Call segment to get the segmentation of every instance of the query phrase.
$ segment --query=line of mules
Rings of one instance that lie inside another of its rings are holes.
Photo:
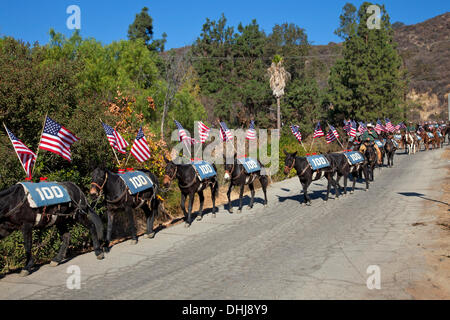
[[[130,220],[132,245],[138,242],[133,215],[133,211],[141,208],[146,216],[147,228],[144,237],[151,238],[155,237],[154,220],[158,213],[160,202],[158,195],[159,187],[157,178],[147,170],[139,170],[146,174],[154,183],[152,188],[132,196],[128,194],[126,185],[117,173],[97,167],[93,172],[90,193],[96,205],[103,195],[107,211],[107,219],[106,238],[102,221],[93,209],[79,187],[70,182],[61,182],[71,196],[71,203],[46,207],[44,211],[30,207],[23,187],[18,183],[0,193],[0,240],[19,229],[23,234],[26,257],[25,266],[20,274],[27,275],[34,269],[34,260],[31,254],[32,248],[32,228],[44,228],[55,225],[62,237],[62,244],[56,256],[52,259],[51,266],[58,265],[65,257],[70,241],[70,226],[77,222],[89,229],[95,254],[99,260],[104,258],[104,253],[109,251],[114,220],[118,212],[124,211]],[[318,170],[312,170],[305,157],[300,157],[293,153],[285,152],[285,173],[288,174],[292,169],[296,169],[303,191],[304,203],[311,204],[311,200],[308,196],[308,188],[312,182],[324,176],[327,180],[327,191],[324,201],[328,200],[331,187],[334,187],[336,199],[342,193],[347,194],[347,181],[350,176],[353,183],[350,193],[354,192],[357,178],[364,176],[365,190],[369,189],[369,182],[374,180],[374,169],[377,165],[377,155],[373,144],[366,144],[363,162],[352,166],[343,153],[334,153],[324,154],[331,166]],[[188,164],[177,164],[166,159],[166,165],[163,186],[168,187],[173,179],[177,179],[181,195],[181,207],[185,217],[185,225],[190,226],[192,222],[192,208],[196,192],[200,198],[200,208],[196,219],[201,220],[203,213],[204,196],[203,191],[210,187],[213,207],[211,216],[215,217],[217,209],[215,203],[219,188],[217,176],[202,180],[197,176],[192,166]],[[231,161],[225,159],[225,180],[229,180],[228,196],[228,212],[232,212],[230,195],[233,186],[240,186],[238,213],[242,211],[244,186],[248,185],[251,192],[249,207],[251,209],[254,203],[254,183],[257,178],[262,186],[264,197],[263,205],[267,206],[267,196],[268,176],[259,171],[252,173],[247,173],[235,157]],[[383,151],[383,159],[386,154],[388,167],[392,167],[396,147],[392,141],[392,137],[387,136]],[[189,199],[188,209],[186,212],[185,199]],[[359,150],[359,144],[352,147],[355,151]],[[343,177],[343,188],[339,183]]]

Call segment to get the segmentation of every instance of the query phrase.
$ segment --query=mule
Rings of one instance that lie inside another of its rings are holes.
[[[339,190],[343,189],[343,194],[346,195],[347,193],[347,181],[350,174],[351,174],[353,183],[352,188],[350,192],[352,194],[354,193],[357,176],[358,176],[361,169],[364,175],[364,180],[366,184],[365,192],[369,189],[368,172],[367,161],[366,159],[362,162],[355,165],[351,165],[348,160],[346,156],[342,153],[330,153],[329,156],[335,158],[337,178],[336,176],[336,182]],[[344,185],[342,189],[339,182],[342,176],[344,180]]]
[[[365,158],[367,162],[367,166],[369,181],[374,181],[374,169],[378,164],[377,165],[378,160],[378,156],[376,150],[374,146],[375,142],[371,141],[369,142],[364,142],[366,149],[363,155],[364,155]],[[358,152],[360,148],[360,144],[355,144],[353,150]],[[361,174],[362,170],[360,167],[359,173],[359,177],[361,177]]]
[[[335,188],[336,200],[340,194],[338,189],[337,184],[333,177],[336,172],[337,166],[334,158],[330,157],[328,154],[324,154],[331,166],[325,168],[313,171],[310,165],[305,157],[296,156],[297,152],[291,153],[286,152],[286,150],[283,150],[286,156],[285,160],[285,164],[284,173],[287,175],[294,168],[296,169],[297,175],[303,188],[304,202],[307,205],[311,205],[311,200],[307,194],[307,190],[312,182],[320,179],[322,175],[326,177],[328,181],[326,197],[325,197],[324,201],[328,201],[331,185]]]
[[[393,165],[394,156],[397,149],[392,139],[393,139],[391,135],[386,138],[386,142],[384,148],[386,154],[387,162],[387,167],[392,167]]]
[[[100,218],[89,205],[87,200],[80,188],[71,182],[59,182],[67,191],[71,199],[70,202],[57,205],[48,206],[43,208],[32,208],[29,203],[23,186],[19,184],[14,185],[0,193],[0,240],[6,237],[14,231],[21,230],[23,235],[26,258],[25,265],[21,272],[21,276],[26,276],[31,273],[35,264],[32,254],[32,232],[33,228],[42,229],[55,225],[62,238],[62,244],[57,254],[51,261],[50,266],[56,266],[65,259],[71,236],[69,231],[71,226],[77,222],[83,225],[89,230],[91,237],[95,254],[99,260],[105,258],[100,243],[103,239],[103,225]]]
[[[242,206],[243,194],[245,185],[248,185],[251,193],[251,198],[249,206],[249,210],[253,208],[254,198],[255,193],[254,186],[254,182],[257,178],[259,180],[264,194],[264,206],[267,206],[267,194],[266,194],[268,183],[268,179],[267,175],[263,175],[260,170],[252,173],[247,173],[243,165],[238,162],[237,158],[237,154],[235,152],[233,161],[227,161],[224,155],[224,170],[225,168],[224,179],[226,181],[230,181],[229,186],[227,193],[228,201],[228,210],[231,214],[233,211],[231,204],[231,199],[230,197],[233,186],[240,186],[239,200],[239,204],[238,213],[242,212]],[[257,160],[260,167],[263,168],[262,164]]]
[[[199,212],[197,216],[198,221],[202,220],[203,216],[203,212],[204,196],[203,191],[209,186],[211,190],[211,197],[213,205],[212,212],[212,217],[215,218],[216,210],[215,200],[218,195],[219,185],[217,176],[201,180],[198,177],[194,168],[191,164],[177,164],[164,157],[166,163],[165,172],[163,183],[164,187],[168,188],[170,185],[172,180],[177,179],[179,188],[181,192],[181,200],[180,205],[184,215],[185,223],[185,227],[190,227],[192,222],[191,217],[195,193],[199,195],[200,203]],[[188,210],[186,213],[185,202],[189,196]],[[216,166],[212,164],[213,169],[217,172]]]
[[[409,154],[410,155],[411,153],[414,154],[416,153],[416,144],[414,140],[413,134],[412,134],[409,132],[402,132],[402,140],[405,146],[405,153]]]
[[[130,195],[127,185],[122,179],[120,175],[109,170],[97,167],[92,173],[92,179],[90,193],[96,201],[103,194],[105,198],[107,211],[107,226],[105,250],[109,252],[114,219],[119,211],[124,211],[130,222],[131,230],[131,244],[137,244],[137,239],[136,228],[133,215],[133,211],[142,208],[146,217],[146,233],[143,238],[154,238],[155,232],[153,229],[154,220],[158,213],[159,201],[157,194],[158,190],[158,180],[154,174],[147,170],[143,169],[139,170],[146,174],[153,183],[153,187],[138,193],[134,195]]]

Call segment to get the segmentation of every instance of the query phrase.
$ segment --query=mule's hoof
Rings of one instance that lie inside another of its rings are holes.
[[[31,273],[27,270],[23,269],[20,273],[21,278],[22,277],[25,277],[29,275]]]
[[[104,246],[106,247],[103,247],[103,251],[106,253],[109,253],[111,249],[112,248],[108,246]]]
[[[186,222],[185,223],[184,227],[187,228],[191,227],[190,226],[190,224]]]
[[[153,239],[155,236],[155,232],[150,232],[152,233],[144,234],[144,238],[149,239]]]
[[[104,254],[102,251],[100,254],[95,257],[99,260],[103,260],[104,258]]]
[[[242,213],[242,209],[238,209],[237,213],[239,214]]]
[[[130,245],[136,245],[138,241],[136,240],[130,240]]]
[[[251,210],[253,207],[254,206],[248,206],[248,210]]]
[[[306,206],[306,203],[300,203],[301,206]]]
[[[350,194],[353,194],[354,192],[355,191],[350,191]]]
[[[55,267],[59,265],[59,263],[55,261],[51,261],[49,265],[51,267]]]
[[[267,208],[268,206],[268,204],[264,204],[264,208]]]
[[[201,217],[200,215],[196,217],[197,222],[198,221],[201,221],[202,219],[202,215]]]
[[[310,202],[309,202],[305,205],[310,206],[313,204]]]
[[[216,214],[214,212],[212,215],[212,218],[216,218]]]

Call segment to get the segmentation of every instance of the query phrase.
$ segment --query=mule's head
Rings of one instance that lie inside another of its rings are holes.
[[[284,154],[286,155],[285,162],[284,172],[286,175],[289,174],[290,170],[294,167],[295,163],[295,159],[297,152],[297,151],[293,153],[289,153],[285,150],[283,150]]]
[[[223,159],[224,157],[224,172],[225,170],[224,176],[224,180],[227,181],[231,179],[236,164],[236,160],[237,154],[235,153],[233,158],[227,158],[224,154]]]
[[[166,163],[165,172],[163,179],[163,185],[166,189],[167,188],[170,186],[171,182],[175,177],[177,172],[177,166],[173,161],[169,160],[164,156],[164,159]]]
[[[98,167],[93,170],[91,177],[92,179],[90,191],[90,195],[95,196],[99,196],[100,193],[103,189],[106,182],[107,177],[106,176],[106,170],[99,167]]]

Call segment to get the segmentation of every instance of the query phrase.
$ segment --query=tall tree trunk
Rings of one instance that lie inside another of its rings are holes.
[[[280,132],[281,127],[281,123],[280,110],[280,98],[277,98],[277,128]]]

